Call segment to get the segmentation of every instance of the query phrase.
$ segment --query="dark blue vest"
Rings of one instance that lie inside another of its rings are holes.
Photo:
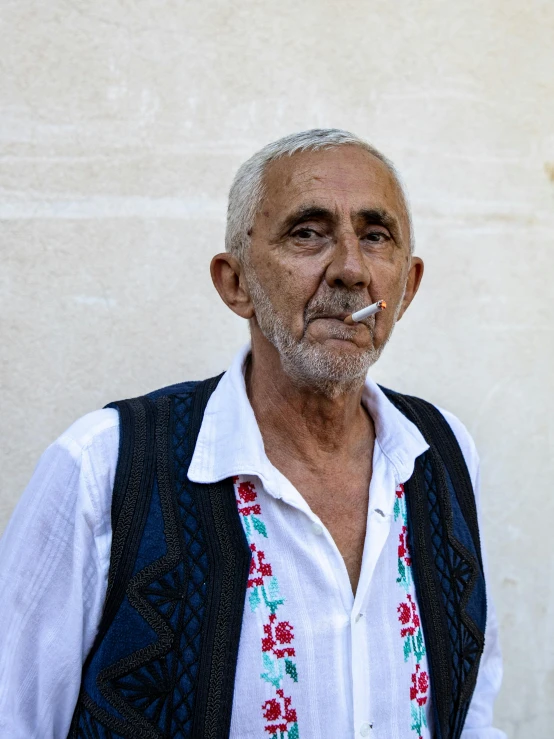
[[[83,739],[225,739],[229,734],[238,645],[251,554],[238,516],[232,479],[211,485],[194,484],[186,477],[207,402],[219,381],[220,377],[197,383],[185,383],[160,390],[143,397],[111,404],[120,414],[120,448],[112,501],[112,547],[106,600],[98,634],[83,669],[82,682],[69,737]],[[486,597],[474,495],[465,461],[453,433],[439,411],[424,401],[383,389],[392,403],[420,428],[431,448],[417,459],[413,476],[405,485],[414,576],[430,667],[435,739],[459,739],[475,685],[485,635]]]

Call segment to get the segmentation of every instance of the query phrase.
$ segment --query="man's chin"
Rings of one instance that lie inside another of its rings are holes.
[[[344,345],[350,343],[343,340],[333,340],[334,345],[313,344],[309,346],[298,347],[293,353],[281,354],[282,363],[285,371],[294,381],[317,392],[323,392],[327,395],[335,395],[339,392],[362,384],[369,369],[377,358],[377,353],[372,349],[362,351],[354,345],[346,351]]]

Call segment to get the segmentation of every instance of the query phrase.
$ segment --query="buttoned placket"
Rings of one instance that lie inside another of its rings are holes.
[[[267,493],[302,512],[308,517],[313,538],[312,545],[320,561],[328,561],[339,591],[346,617],[350,623],[352,710],[354,737],[371,737],[374,731],[374,724],[371,714],[372,697],[370,693],[370,665],[371,661],[365,611],[368,606],[368,597],[376,565],[390,533],[396,485],[395,470],[376,441],[374,449],[372,482],[369,491],[369,502],[361,572],[355,596],[352,589],[347,569],[341,554],[329,531],[290,482],[277,471],[278,481],[272,476],[265,476],[264,487]],[[289,492],[283,495],[283,488]]]
[[[354,737],[368,737],[373,734],[374,726],[372,715],[373,697],[370,693],[370,674],[371,658],[366,620],[371,584],[377,563],[390,533],[394,500],[394,493],[396,486],[394,469],[376,441],[374,449],[372,481],[370,485],[368,514],[361,571],[351,614],[351,653]]]

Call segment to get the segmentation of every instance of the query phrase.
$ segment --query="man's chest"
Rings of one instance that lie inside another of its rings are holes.
[[[325,490],[325,497],[321,496],[321,490],[302,490],[303,496],[313,512],[320,520],[329,533],[345,563],[353,593],[356,592],[361,569],[366,532],[369,495],[369,483],[361,482],[355,486],[345,481],[344,485],[336,485]]]
[[[318,518],[329,533],[344,561],[353,591],[356,591],[361,569],[366,532],[371,474],[371,457],[357,468],[334,470],[327,474],[300,474],[295,476],[295,486],[309,507],[312,513]]]

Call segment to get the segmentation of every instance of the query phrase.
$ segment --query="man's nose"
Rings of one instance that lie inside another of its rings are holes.
[[[326,270],[326,280],[330,287],[345,287],[349,289],[357,288],[361,289],[366,288],[370,282],[370,273],[363,254],[357,235],[354,233],[343,234],[337,239],[333,253],[333,257]]]

